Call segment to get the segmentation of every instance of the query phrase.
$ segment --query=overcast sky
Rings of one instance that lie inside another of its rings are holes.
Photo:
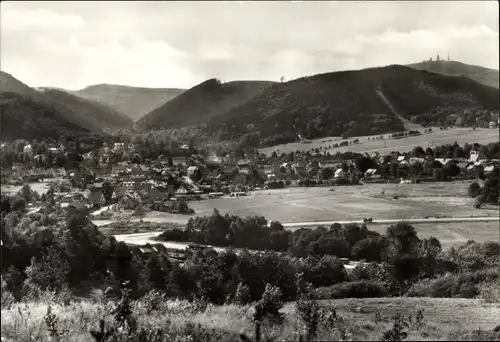
[[[47,86],[78,90],[92,84],[107,83],[149,87],[170,87],[189,88],[207,79],[216,77],[224,82],[243,79],[278,80],[282,75],[287,80],[307,75],[332,71],[417,62],[439,54],[446,59],[449,51],[452,60],[499,69],[499,9],[497,1],[334,2],[124,2],[16,2],[2,1],[1,6],[1,69],[31,86]]]

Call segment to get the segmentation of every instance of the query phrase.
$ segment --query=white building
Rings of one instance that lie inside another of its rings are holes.
[[[25,145],[23,148],[23,152],[26,153],[32,153],[33,151],[32,146],[29,144]]]

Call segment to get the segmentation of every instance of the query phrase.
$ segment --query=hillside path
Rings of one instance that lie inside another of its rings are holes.
[[[412,130],[423,129],[423,126],[413,123],[398,113],[395,109],[382,91],[380,87],[376,89],[377,96],[378,95],[391,111],[394,115],[395,115],[403,122],[405,130]]]

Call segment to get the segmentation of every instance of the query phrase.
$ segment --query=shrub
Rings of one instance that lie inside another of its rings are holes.
[[[475,330],[471,332],[454,332],[449,335],[448,340],[453,341],[500,341],[500,332],[480,330]]]
[[[383,286],[380,283],[366,280],[362,280],[360,281],[353,281],[332,285],[333,286],[319,288],[314,291],[315,297],[319,299],[330,299],[353,298],[374,298],[383,297],[387,296],[387,292]]]
[[[434,279],[426,279],[412,285],[404,296],[417,297],[455,298],[474,298],[480,294],[480,289],[484,286],[495,286],[499,278],[499,273],[498,269],[492,269],[490,270],[484,270],[473,272],[466,272],[458,274],[447,274]]]
[[[9,309],[11,306],[15,301],[15,299],[12,293],[7,289],[7,285],[5,281],[2,278],[1,283],[1,306],[2,310],[5,309]]]
[[[393,327],[389,330],[384,332],[382,339],[384,341],[401,341],[405,340],[408,335],[407,329],[409,328],[409,323],[405,322],[401,314],[398,313],[393,316]]]
[[[350,185],[351,183],[348,179],[340,178],[341,179],[336,179],[335,182],[336,185]]]
[[[234,296],[234,300],[235,304],[240,305],[245,305],[247,304],[251,301],[250,288],[246,285],[241,282],[239,282]]]
[[[468,188],[468,196],[472,198],[475,198],[480,195],[481,191],[481,187],[475,182],[474,182],[470,184]]]
[[[492,303],[500,303],[500,283],[498,282],[497,282],[492,285],[493,284],[484,283],[480,285],[479,286],[479,297],[487,302]]]
[[[281,291],[279,288],[268,283],[263,294],[261,299],[255,306],[253,317],[254,326],[255,334],[256,341],[260,341],[261,332],[260,334],[261,325],[266,318],[272,323],[276,323],[281,324],[283,320],[284,316],[278,311],[283,308],[283,303],[281,299],[282,295]]]
[[[355,260],[359,260],[364,259],[368,261],[380,262],[382,257],[383,252],[387,245],[387,239],[381,236],[371,236],[357,242],[353,247],[352,251],[352,255]]]

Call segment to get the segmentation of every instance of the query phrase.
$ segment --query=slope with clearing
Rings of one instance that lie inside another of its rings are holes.
[[[101,132],[104,127],[109,127],[108,122],[113,120],[109,111],[101,111],[95,115],[88,115],[96,108],[90,103],[85,103],[73,107],[74,101],[67,101],[68,97],[62,97],[54,98],[45,93],[32,88],[18,80],[10,74],[4,72],[0,72],[0,93],[8,92],[18,94],[21,98],[30,99],[33,103],[37,103],[46,108],[50,108],[68,121],[89,131]],[[23,105],[27,105],[26,101]],[[15,110],[13,106],[11,110]]]
[[[467,64],[456,61],[426,61],[407,65],[409,67],[450,76],[464,76],[484,85],[499,88],[499,71],[497,70],[474,65]]]
[[[146,130],[158,128],[177,128],[216,120],[220,116],[255,96],[271,86],[274,83],[266,81],[241,81],[222,83],[216,79],[210,79],[186,91],[180,95],[149,113],[137,122],[137,127]]]
[[[92,85],[77,91],[67,91],[82,98],[92,100],[112,108],[117,111],[126,115],[134,121],[138,120],[147,113],[156,108],[164,104],[182,93],[185,89],[169,88],[155,88],[133,87],[121,85],[105,84],[100,84],[96,85]]]
[[[57,109],[43,102],[37,101],[33,99],[14,92],[0,92],[0,129],[2,141],[11,141],[17,139],[25,139],[30,140],[51,137],[56,140],[62,135],[70,136],[74,137],[80,135],[89,133],[87,130],[71,122],[61,115]]]
[[[296,140],[293,125],[306,137],[313,138],[346,134],[350,136],[377,134],[404,130],[404,123],[400,118],[415,124],[426,125],[444,125],[456,120],[455,115],[469,108],[492,110],[499,110],[498,90],[478,83],[467,78],[446,76],[397,65],[384,67],[322,74],[273,85],[254,98],[226,113],[220,120],[227,127],[235,127],[239,134],[258,130],[265,147]]]
[[[51,88],[39,88],[38,90],[65,105],[79,115],[85,117],[90,121],[93,121],[95,125],[108,128],[118,128],[130,126],[133,121],[127,116],[107,106],[94,101],[81,98],[62,90]]]

